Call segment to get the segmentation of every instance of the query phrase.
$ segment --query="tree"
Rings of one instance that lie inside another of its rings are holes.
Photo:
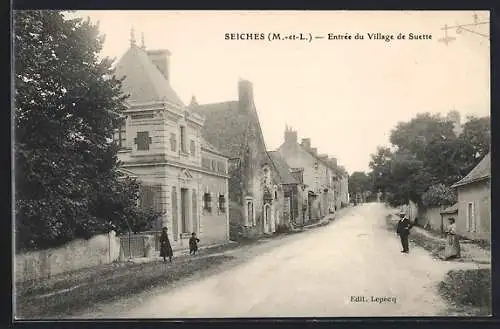
[[[348,183],[348,190],[353,193],[363,193],[363,192],[371,190],[371,183],[370,178],[366,173],[362,172],[353,172],[349,178]]]
[[[460,153],[461,165],[462,165],[460,169],[463,175],[467,173],[490,151],[491,137],[491,125],[489,116],[478,118],[473,116],[469,116],[466,123],[464,124],[463,129],[459,137],[460,144],[462,152]]]
[[[142,214],[134,207],[137,196],[137,185],[129,180],[119,180],[118,173],[117,147],[112,141],[113,132],[120,124],[120,113],[124,108],[124,99],[121,90],[121,82],[113,77],[109,57],[99,61],[98,56],[104,40],[99,34],[97,25],[80,19],[65,19],[61,11],[16,11],[14,17],[15,75],[15,174],[16,184],[15,194],[16,236],[17,248],[24,249],[43,248],[57,246],[75,238],[86,238],[113,228],[123,227],[124,218],[128,218],[131,223],[138,222]]]
[[[489,150],[490,140],[490,130],[489,117],[481,118],[469,117],[463,128],[462,134],[458,137],[454,131],[454,122],[449,118],[442,118],[439,114],[435,115],[424,113],[418,115],[408,122],[399,123],[391,132],[390,139],[392,146],[397,150],[391,153],[389,148],[378,148],[377,153],[373,155],[370,164],[373,187],[375,191],[380,190],[389,194],[388,201],[394,205],[406,203],[411,200],[422,205],[435,205],[453,201],[453,193],[449,192],[446,187],[451,185],[467,174]]]
[[[379,146],[376,153],[371,155],[371,160],[369,164],[371,171],[369,174],[372,179],[372,190],[375,194],[379,191],[384,192],[382,193],[388,192],[387,189],[390,183],[390,162],[392,158],[392,153],[389,147],[381,147]]]

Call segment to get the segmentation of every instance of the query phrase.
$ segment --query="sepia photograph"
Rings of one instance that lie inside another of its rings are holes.
[[[492,317],[491,247],[490,11],[247,11],[97,10],[91,11],[17,10],[12,13],[13,81],[12,134],[13,320],[276,318],[416,317]]]

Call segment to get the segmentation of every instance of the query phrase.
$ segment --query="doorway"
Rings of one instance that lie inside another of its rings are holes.
[[[188,215],[189,211],[188,206],[189,208],[188,201],[188,189],[184,188],[181,188],[181,233],[189,233],[189,219]]]

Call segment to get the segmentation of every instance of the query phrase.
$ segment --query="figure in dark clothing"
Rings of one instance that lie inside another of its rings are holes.
[[[166,258],[168,257],[170,262],[172,262],[173,253],[171,245],[168,236],[166,227],[163,227],[163,229],[160,238],[160,257],[163,257],[164,262],[166,262]]]
[[[189,239],[190,255],[195,255],[198,250],[198,242],[200,242],[200,240],[196,237],[196,233],[193,232],[192,235],[193,236]]]
[[[406,214],[402,213],[400,215],[400,219],[397,225],[397,233],[400,237],[403,250],[400,252],[404,253],[408,253],[409,251],[409,242],[408,240],[409,236],[409,232],[412,226]]]

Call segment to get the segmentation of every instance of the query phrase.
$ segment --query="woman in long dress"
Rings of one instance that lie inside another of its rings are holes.
[[[166,258],[168,257],[170,262],[172,262],[173,252],[168,236],[166,227],[163,227],[163,229],[160,238],[160,257],[163,257],[164,262],[166,262]]]
[[[456,234],[456,228],[455,219],[453,218],[449,218],[449,222],[447,234],[447,240],[445,248],[445,259],[458,258],[460,257],[460,248],[459,239],[457,235]]]

